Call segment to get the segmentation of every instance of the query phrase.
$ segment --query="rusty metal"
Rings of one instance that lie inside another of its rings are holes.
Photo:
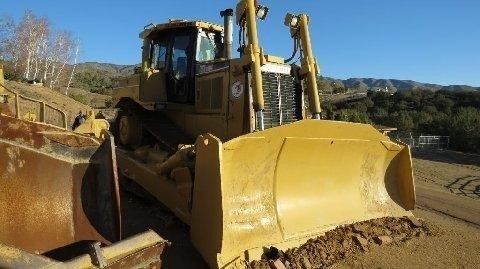
[[[2,114],[10,116],[14,116],[14,115],[11,111],[9,104],[6,102],[0,102],[0,114]],[[9,96],[7,95],[0,95],[4,100],[8,98],[4,96]]]
[[[141,234],[136,235],[111,245],[102,247],[99,244],[93,243],[94,253],[86,254],[82,254],[73,258],[62,262],[45,256],[25,251],[15,247],[0,243],[0,268],[47,268],[51,269],[64,268],[106,268],[110,269],[123,268],[145,268],[160,269],[162,264],[161,255],[165,247],[170,246],[169,242],[163,239],[154,232],[150,230]],[[101,259],[100,264],[97,259]]]
[[[4,76],[3,67],[3,63],[0,59],[0,114],[11,115],[9,116],[13,115],[8,104],[8,100],[10,96],[4,91],[6,90]]]
[[[115,153],[112,141],[101,143],[89,137],[73,133],[51,125],[25,121],[0,114],[0,209],[0,242],[28,251],[39,253],[51,252],[80,241],[91,240],[107,243],[120,240],[120,202],[116,169]]]

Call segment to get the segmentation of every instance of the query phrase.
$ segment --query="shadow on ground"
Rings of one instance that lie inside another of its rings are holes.
[[[415,158],[427,160],[447,163],[456,164],[469,165],[473,165],[480,166],[480,155],[468,153],[459,152],[447,150],[420,150],[412,150],[412,154]]]
[[[203,260],[199,253],[195,249],[190,240],[189,235],[189,228],[160,203],[147,198],[142,198],[128,191],[121,190],[122,206],[122,232],[123,238],[143,232],[149,229],[153,230],[163,238],[171,242],[171,246],[167,247],[162,256],[162,268],[208,268],[208,266]]]

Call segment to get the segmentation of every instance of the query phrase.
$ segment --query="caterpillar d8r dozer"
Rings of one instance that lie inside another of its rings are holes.
[[[236,21],[240,28],[240,58],[232,58],[233,9],[220,12],[225,22],[223,26],[201,21],[172,20],[167,23],[147,26],[139,35],[143,40],[142,67],[136,74],[118,81],[119,85],[114,91],[114,99],[119,111],[114,129],[121,147],[117,151],[117,161],[122,175],[140,185],[164,204],[190,227],[191,241],[212,268],[244,267],[246,262],[260,258],[264,249],[273,246],[284,249],[298,244],[338,226],[379,217],[409,215],[414,206],[414,189],[409,146],[391,140],[370,125],[335,121],[320,120],[320,107],[316,79],[318,68],[312,52],[308,30],[309,16],[287,14],[285,22],[301,54],[301,66],[289,65],[281,58],[265,54],[259,46],[256,19],[265,19],[268,9],[253,0],[241,0],[236,7]],[[310,110],[311,118],[307,119],[305,102]],[[308,96],[308,103],[304,99],[304,91]]]

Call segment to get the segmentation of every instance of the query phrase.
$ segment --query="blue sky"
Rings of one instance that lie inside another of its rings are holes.
[[[338,78],[362,77],[408,79],[424,82],[443,84],[465,84],[480,87],[480,1],[476,0],[299,0],[292,1],[271,0],[259,0],[263,4],[269,6],[270,12],[266,22],[259,22],[260,42],[267,53],[289,58],[293,46],[288,30],[283,24],[284,15],[288,12],[295,13],[305,12],[311,16],[311,32],[314,51],[320,63],[322,75]],[[49,18],[54,28],[69,30],[82,41],[81,61],[94,61],[121,64],[131,64],[139,62],[141,41],[138,37],[139,32],[146,24],[166,22],[169,18],[190,19],[201,19],[221,23],[218,11],[228,8],[234,8],[237,0],[209,1],[180,0],[134,1],[118,0],[114,1],[90,0],[72,1],[64,0],[25,0],[19,1],[1,0],[0,15],[8,14],[18,21],[27,8],[33,10],[35,14]]]

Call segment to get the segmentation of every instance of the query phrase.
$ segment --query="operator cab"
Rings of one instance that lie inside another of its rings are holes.
[[[142,62],[144,71],[148,71],[161,74],[157,75],[163,77],[164,86],[160,86],[156,83],[145,83],[154,86],[166,88],[166,101],[175,103],[195,105],[195,74],[197,73],[198,63],[218,60],[222,57],[223,47],[223,27],[214,24],[203,22],[172,21],[168,23],[156,25],[146,29],[139,36],[144,39]],[[146,91],[155,91],[150,89],[152,87],[147,87]],[[159,82],[153,75],[152,78]]]

